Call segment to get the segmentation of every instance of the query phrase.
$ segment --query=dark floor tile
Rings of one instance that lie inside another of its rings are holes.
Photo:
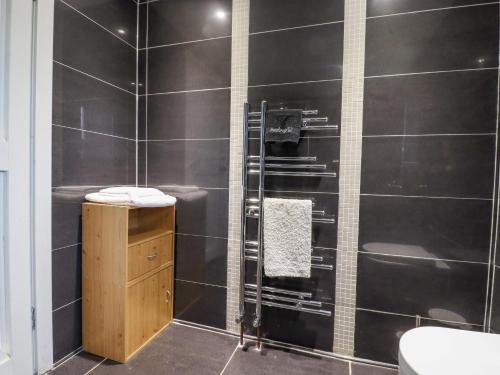
[[[135,155],[135,141],[85,132],[53,126],[52,142],[53,146],[52,153],[52,183],[54,187],[68,186],[97,185],[135,185],[136,160]]]
[[[490,199],[492,197],[495,145],[493,135],[473,136],[421,136],[363,138],[361,193],[374,194],[482,198]]]
[[[365,72],[366,76],[437,71],[444,70],[481,68],[498,66],[498,37],[499,31],[498,22],[499,18],[498,4],[482,6],[450,9],[436,12],[415,13],[391,17],[376,18],[367,20],[366,34],[366,53]],[[394,45],[398,48],[395,54]]]
[[[229,138],[230,89],[173,94],[169,95],[153,95],[147,97],[147,140],[179,139]],[[140,101],[145,101],[146,97],[141,97]]]
[[[115,37],[62,2],[58,0],[55,2],[54,49],[54,59],[67,65],[111,83],[131,92],[135,92],[136,70],[136,50]]]
[[[416,1],[412,0],[386,1],[374,0],[367,0],[367,17],[392,14],[405,12],[409,12],[433,9],[452,7],[485,3],[485,0],[420,0]]]
[[[359,222],[359,250],[363,251],[393,255],[412,256],[433,259],[444,259],[483,262],[487,263],[489,258],[492,202],[488,200],[470,200],[369,196],[361,196]]]
[[[190,282],[181,281],[176,279],[174,296],[175,300],[174,307],[174,317],[177,319],[221,329],[226,329],[226,302],[227,290],[223,287],[218,287]]]
[[[135,117],[136,99],[135,95],[123,91],[58,64],[53,63],[53,123],[73,128],[98,132],[132,139],[136,139],[136,121]]]
[[[72,6],[93,20],[101,25],[116,36],[135,46],[136,42],[137,5],[134,1],[112,0],[102,0],[98,1],[92,0],[65,0],[66,3]]]
[[[75,245],[70,247],[58,250],[52,252],[52,303],[53,309],[55,309],[82,297],[82,260],[81,245]]]
[[[176,254],[175,258],[176,270],[176,277],[183,280],[191,281],[222,286],[226,286],[227,272],[227,239],[185,235],[178,234],[176,237]]]
[[[360,364],[352,362],[351,367],[351,375],[398,375],[398,370],[394,369],[377,366],[368,365]]]
[[[148,52],[148,93],[159,93],[190,90],[231,87],[231,75],[230,71],[231,59],[231,37],[200,42],[183,44],[151,49]]]
[[[126,364],[121,364],[108,360],[91,373],[94,375],[113,375],[123,374],[148,375],[169,373],[179,375],[206,374],[220,374],[235,348],[237,344],[237,339],[229,336],[213,333],[189,327],[172,324]]]
[[[318,117],[328,117],[328,125],[339,125],[340,129],[341,112],[342,80],[323,82],[303,83],[254,87],[248,87],[248,101],[251,106],[251,110],[260,112],[261,101],[266,100],[270,109],[277,109],[285,107],[292,109],[315,110],[319,111]],[[329,136],[336,136],[341,133],[336,130],[317,130],[313,131],[302,131],[300,135],[304,137]]]
[[[147,171],[148,184],[153,185],[193,185],[197,187],[212,188],[228,188],[229,150],[229,140],[190,140],[188,141],[154,141],[148,142],[148,152],[147,156],[148,160]]]
[[[343,23],[338,23],[306,28],[251,35],[249,42],[249,85],[255,85],[290,82],[299,82],[342,78],[343,42]]]
[[[251,347],[246,350],[237,350],[223,374],[226,375],[248,375],[259,374],[263,375],[280,374],[298,375],[301,374],[330,375],[349,375],[349,366],[348,362],[343,361],[311,354],[282,349],[265,345],[260,353]]]
[[[354,353],[355,357],[381,362],[393,364],[398,364],[399,341],[402,335],[407,331],[416,327],[416,318],[361,310],[356,310],[355,333],[355,348]]]
[[[477,324],[483,324],[485,310],[484,304],[488,272],[488,264],[483,264],[409,258],[371,254],[361,252],[358,256],[357,289],[357,306],[361,308],[402,314],[415,315],[440,320]]]
[[[182,1],[158,1],[149,3],[149,27],[148,32],[149,46],[154,46],[191,41],[197,40],[231,35],[232,13],[232,0],[184,0]]]
[[[185,186],[156,186],[167,194],[177,197],[176,228],[177,233],[195,235],[227,238],[228,204],[228,190],[224,189],[207,189]]]
[[[250,3],[250,32],[256,32],[281,29],[343,20],[344,16],[344,0],[319,0],[309,1],[305,4],[303,0],[289,0],[285,1],[279,0],[252,0]]]
[[[53,319],[53,353],[54,363],[81,347],[82,343],[81,335],[82,329],[82,307],[81,300],[78,301],[58,310],[54,311],[52,315]]]
[[[102,362],[103,358],[89,353],[81,352],[70,359],[64,362],[52,370],[47,373],[53,375],[81,375],[85,374],[92,369],[98,365]]]
[[[365,79],[364,108],[363,135],[389,135],[494,133],[496,128],[496,105],[498,92],[497,83],[498,72],[494,70],[485,70],[481,71],[453,72],[438,74],[431,74],[373,78]]]

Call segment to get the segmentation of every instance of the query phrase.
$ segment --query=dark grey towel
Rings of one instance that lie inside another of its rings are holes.
[[[265,142],[290,142],[299,143],[300,133],[303,122],[301,109],[285,109],[283,110],[268,110],[266,116],[266,121]]]

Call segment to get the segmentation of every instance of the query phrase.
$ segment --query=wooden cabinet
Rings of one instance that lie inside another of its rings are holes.
[[[173,315],[174,241],[175,207],[155,208],[139,208],[89,203],[83,203],[83,254],[82,258],[83,286],[83,350],[124,363],[145,345],[171,322]]]

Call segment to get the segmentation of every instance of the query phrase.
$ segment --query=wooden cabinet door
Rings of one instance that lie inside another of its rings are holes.
[[[132,285],[128,288],[127,315],[127,358],[139,349],[160,331],[171,319],[172,314],[171,310],[172,302],[172,267],[168,267],[147,278]]]

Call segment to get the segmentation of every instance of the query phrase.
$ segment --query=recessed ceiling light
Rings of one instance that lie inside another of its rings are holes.
[[[222,20],[226,19],[227,14],[226,13],[224,10],[220,9],[215,12],[215,17],[218,19]]]
[[[118,31],[117,32],[122,35],[126,34],[126,31],[124,29],[120,28],[116,30]]]

